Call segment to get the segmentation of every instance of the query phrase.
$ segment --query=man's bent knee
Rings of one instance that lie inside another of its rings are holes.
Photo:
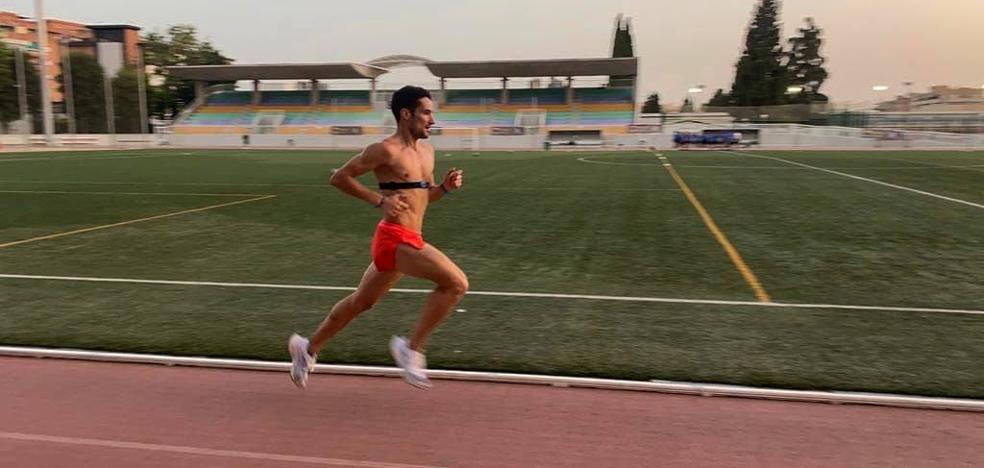
[[[439,286],[440,289],[459,298],[463,297],[469,288],[468,278],[462,274],[461,276],[456,276]]]

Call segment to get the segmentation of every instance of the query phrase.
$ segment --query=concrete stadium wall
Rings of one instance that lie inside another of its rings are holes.
[[[163,144],[163,139],[160,135],[148,134],[119,134],[115,135],[97,134],[55,134],[53,138],[53,146],[61,148],[106,148],[111,147],[140,148],[155,147]],[[46,141],[44,135],[30,134],[18,134],[14,135],[0,135],[0,145],[7,148],[19,148],[42,147],[46,146]]]
[[[827,127],[761,127],[759,148],[768,149],[882,149],[886,148],[965,149],[984,149],[984,135],[933,134],[929,135],[912,134],[905,140],[879,140],[864,136],[862,129]],[[337,135],[274,135],[252,134],[249,147],[264,148],[313,148],[360,149],[380,139],[380,135],[341,136]],[[517,136],[478,135],[477,150],[543,150],[546,134]],[[663,133],[618,135],[606,139],[605,148],[630,147],[653,147],[657,149],[672,149],[673,129],[667,129]],[[240,135],[168,135],[168,145],[179,147],[243,147]],[[430,141],[438,151],[471,151],[475,145],[472,136],[433,136]]]
[[[922,132],[905,132],[906,140],[882,140],[866,137],[863,129],[839,127],[782,126],[769,127],[761,126],[760,131],[760,148],[798,148],[807,149],[814,148],[837,149],[884,149],[888,148],[953,149],[984,149],[984,135],[966,134],[953,134]]]
[[[288,148],[292,147],[307,148],[360,149],[380,139],[381,135],[356,135],[352,136],[330,135],[301,135],[251,134],[249,147],[262,148]],[[479,135],[475,137],[438,135],[430,138],[430,142],[439,150],[451,150],[470,151],[477,146],[477,150],[534,150],[543,148],[548,135],[542,134],[508,136]],[[177,147],[244,147],[242,136],[233,134],[173,134],[167,136],[167,145]],[[616,136],[607,140],[614,146],[645,146],[668,147],[672,144],[672,135],[664,134],[631,134]]]
[[[880,140],[866,137],[864,129],[841,127],[813,127],[797,125],[738,125],[734,128],[757,128],[761,131],[759,148],[768,149],[938,149],[984,149],[984,134],[955,134],[924,132],[907,132],[905,140]],[[135,135],[54,135],[55,145],[58,149],[138,148],[162,147],[229,148],[244,147],[240,134],[139,134]],[[382,135],[364,135],[250,134],[250,148],[316,148],[358,150],[380,139]],[[542,150],[547,137],[546,133],[512,136],[479,135],[475,136],[439,135],[431,137],[431,142],[438,151],[470,151],[477,146],[477,150]],[[700,131],[703,127],[690,125],[671,125],[664,128],[662,133],[612,135],[606,138],[603,149],[650,147],[658,149],[669,149],[673,147],[672,138],[674,131]],[[46,148],[43,135],[0,135],[0,146],[7,150]]]

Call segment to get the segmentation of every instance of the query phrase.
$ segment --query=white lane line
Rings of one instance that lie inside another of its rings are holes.
[[[588,163],[607,165],[634,166],[661,166],[658,164],[642,163],[606,162],[591,160],[586,157],[577,158],[577,161]]]
[[[429,369],[428,374],[431,378],[464,381],[549,385],[556,388],[572,387],[629,391],[642,391],[691,395],[765,399],[769,400],[861,404],[931,409],[943,409],[984,412],[984,400],[916,396],[912,395],[824,391],[792,390],[690,382],[679,382],[660,380],[643,381],[488,372]],[[291,366],[290,362],[230,359],[106,352],[82,350],[0,346],[0,356],[62,359],[117,363],[144,364],[242,370],[288,372]],[[319,364],[313,372],[319,374],[391,377],[400,377],[400,368],[353,365],[341,365]]]

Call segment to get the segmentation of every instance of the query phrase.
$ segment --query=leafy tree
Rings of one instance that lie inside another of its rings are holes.
[[[821,34],[822,30],[818,28],[812,18],[805,18],[806,27],[798,29],[799,35],[789,39],[789,50],[786,55],[786,61],[785,65],[787,78],[790,85],[800,87],[803,91],[791,97],[792,102],[807,103],[815,101],[827,101],[827,97],[819,92],[828,75],[824,66],[825,59],[820,53],[822,42]]]
[[[782,65],[783,52],[780,42],[780,25],[778,21],[779,0],[762,0],[749,28],[746,38],[745,49],[737,64],[735,78],[730,95],[730,101],[739,106],[753,106],[774,105],[783,103],[787,86],[786,75]]]
[[[148,106],[151,114],[161,118],[172,117],[178,114],[183,108],[194,100],[194,85],[192,81],[182,80],[170,74],[166,67],[186,65],[224,65],[232,63],[232,59],[225,56],[208,41],[200,40],[195,26],[183,24],[170,26],[164,34],[152,32],[144,36],[145,46],[145,64],[155,68],[155,73],[164,77],[163,85],[148,89]]]
[[[16,52],[0,42],[0,92],[0,126],[6,127],[9,123],[21,119],[19,84],[17,78]],[[36,66],[27,53],[23,55],[23,59],[27,104],[27,111],[30,115],[34,129],[40,128],[41,119],[40,96],[40,81]]]
[[[112,81],[115,124],[116,133],[141,133],[141,120],[139,110],[139,98],[138,75],[132,67],[123,67]]]
[[[634,57],[634,51],[630,20],[619,14],[616,18],[615,32],[612,50],[612,58]],[[610,76],[609,86],[631,86],[633,77],[629,76]]]
[[[659,97],[658,93],[654,93],[650,94],[647,99],[643,105],[642,112],[645,113],[662,113],[662,109],[660,104]]]
[[[76,132],[81,133],[106,133],[105,93],[104,72],[102,67],[94,57],[84,52],[73,52],[68,55],[71,69],[72,99],[74,105],[76,120]],[[65,93],[64,75],[60,75],[59,80],[62,93]]]
[[[681,113],[690,113],[694,111],[694,107],[692,102],[690,98],[686,97],[684,102],[680,110]]]
[[[724,92],[722,88],[717,89],[712,97],[708,102],[708,106],[719,107],[724,107],[732,105],[730,95]]]

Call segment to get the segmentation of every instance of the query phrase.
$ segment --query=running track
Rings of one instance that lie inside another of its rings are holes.
[[[436,380],[433,390],[419,391],[394,378],[313,375],[306,391],[295,390],[285,373],[241,371],[23,358],[0,358],[0,467],[294,467],[327,466],[392,468],[429,467],[823,467],[881,466],[934,467],[984,466],[984,415],[974,413],[684,396],[637,392]]]

